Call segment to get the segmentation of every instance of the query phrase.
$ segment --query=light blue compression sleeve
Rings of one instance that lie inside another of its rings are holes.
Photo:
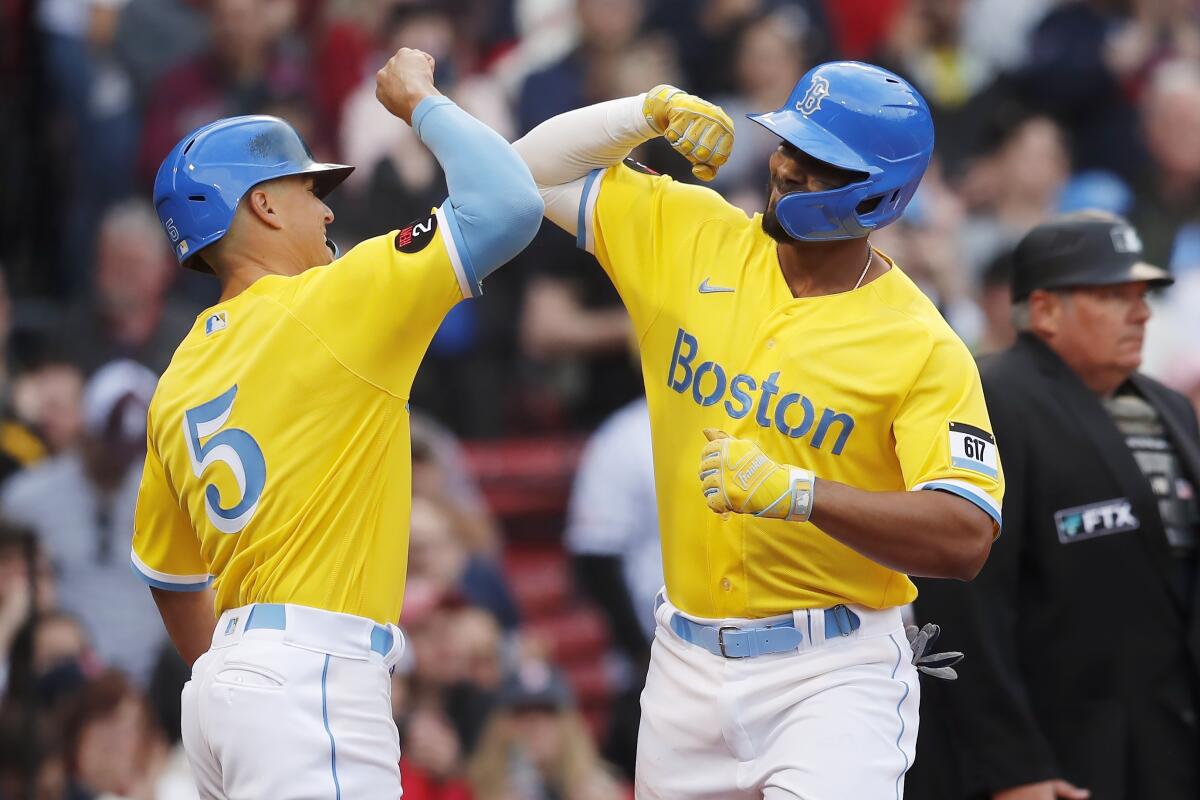
[[[442,208],[475,295],[480,291],[479,282],[526,247],[538,231],[544,210],[543,202],[528,168],[503,137],[465,112],[443,95],[424,98],[413,111],[412,126],[419,138],[429,147],[445,173],[449,195]]]

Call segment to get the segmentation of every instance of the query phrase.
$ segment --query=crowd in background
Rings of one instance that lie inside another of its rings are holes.
[[[1144,368],[1200,405],[1200,43],[1200,10],[1189,0],[186,0],[0,0],[0,480],[0,798],[18,798],[35,782],[39,797],[194,798],[178,743],[178,691],[188,672],[169,646],[148,593],[127,564],[147,405],[156,379],[198,313],[217,299],[215,281],[177,268],[149,199],[154,173],[173,143],[199,124],[230,114],[273,113],[295,124],[319,159],[355,165],[357,171],[327,200],[336,215],[330,234],[344,249],[426,215],[447,193],[437,162],[403,123],[375,102],[373,73],[399,45],[421,48],[436,57],[439,89],[511,141],[557,112],[671,83],[720,103],[735,121],[738,144],[712,186],[749,214],[763,210],[772,137],[744,115],[778,107],[805,69],[831,57],[870,60],[908,77],[930,102],[937,132],[935,160],[903,220],[871,236],[925,290],[971,349],[984,355],[1010,343],[1008,276],[1012,245],[1032,226],[1059,211],[1100,208],[1127,216],[1141,232],[1148,261],[1170,268],[1178,282],[1155,302]],[[487,281],[484,299],[456,306],[439,331],[414,384],[414,494],[410,575],[403,618],[411,655],[393,678],[393,703],[402,738],[406,798],[602,800],[627,796],[633,729],[619,701],[602,731],[584,721],[570,679],[554,665],[555,645],[528,634],[504,556],[520,527],[493,512],[462,449],[478,441],[585,437],[611,418],[586,453],[574,509],[560,521],[589,592],[611,622],[613,697],[635,698],[650,633],[645,547],[655,534],[652,486],[628,474],[625,513],[589,517],[587,485],[606,477],[603,447],[636,447],[644,407],[627,318],[607,277],[568,236],[547,223],[531,247]],[[657,141],[634,156],[659,171],[693,183],[686,163]],[[604,588],[616,580],[629,596]]]

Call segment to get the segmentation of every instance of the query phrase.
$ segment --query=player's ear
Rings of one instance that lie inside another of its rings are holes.
[[[271,184],[267,183],[252,188],[243,198],[242,203],[256,219],[274,229],[279,229],[283,226],[272,197]]]

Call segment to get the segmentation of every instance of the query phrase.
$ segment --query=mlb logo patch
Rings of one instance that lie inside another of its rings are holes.
[[[225,631],[225,635],[228,636],[236,631],[239,618],[235,617],[230,619],[226,627]]]
[[[225,311],[220,311],[207,317],[205,323],[205,336],[210,335],[216,332],[226,329],[228,324],[227,315]]]
[[[1137,530],[1140,526],[1138,519],[1133,515],[1131,503],[1125,497],[1056,511],[1054,518],[1060,543],[1067,544],[1107,535]]]

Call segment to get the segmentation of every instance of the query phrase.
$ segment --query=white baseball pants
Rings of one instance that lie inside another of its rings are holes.
[[[722,657],[678,637],[669,625],[676,608],[666,601],[656,611],[657,625],[646,687],[642,695],[635,792],[637,800],[901,800],[905,773],[915,758],[920,686],[898,608],[879,611],[848,605],[862,622],[852,634],[824,639],[824,610],[794,612],[792,616],[805,637],[796,651],[737,659]],[[692,620],[720,625],[764,625],[787,617],[764,620]]]
[[[226,611],[218,622],[210,650],[197,661],[182,694],[182,739],[203,800],[394,800],[401,796],[398,732],[391,716],[390,671],[404,650],[399,628],[379,625],[364,618],[293,605],[258,604]]]

